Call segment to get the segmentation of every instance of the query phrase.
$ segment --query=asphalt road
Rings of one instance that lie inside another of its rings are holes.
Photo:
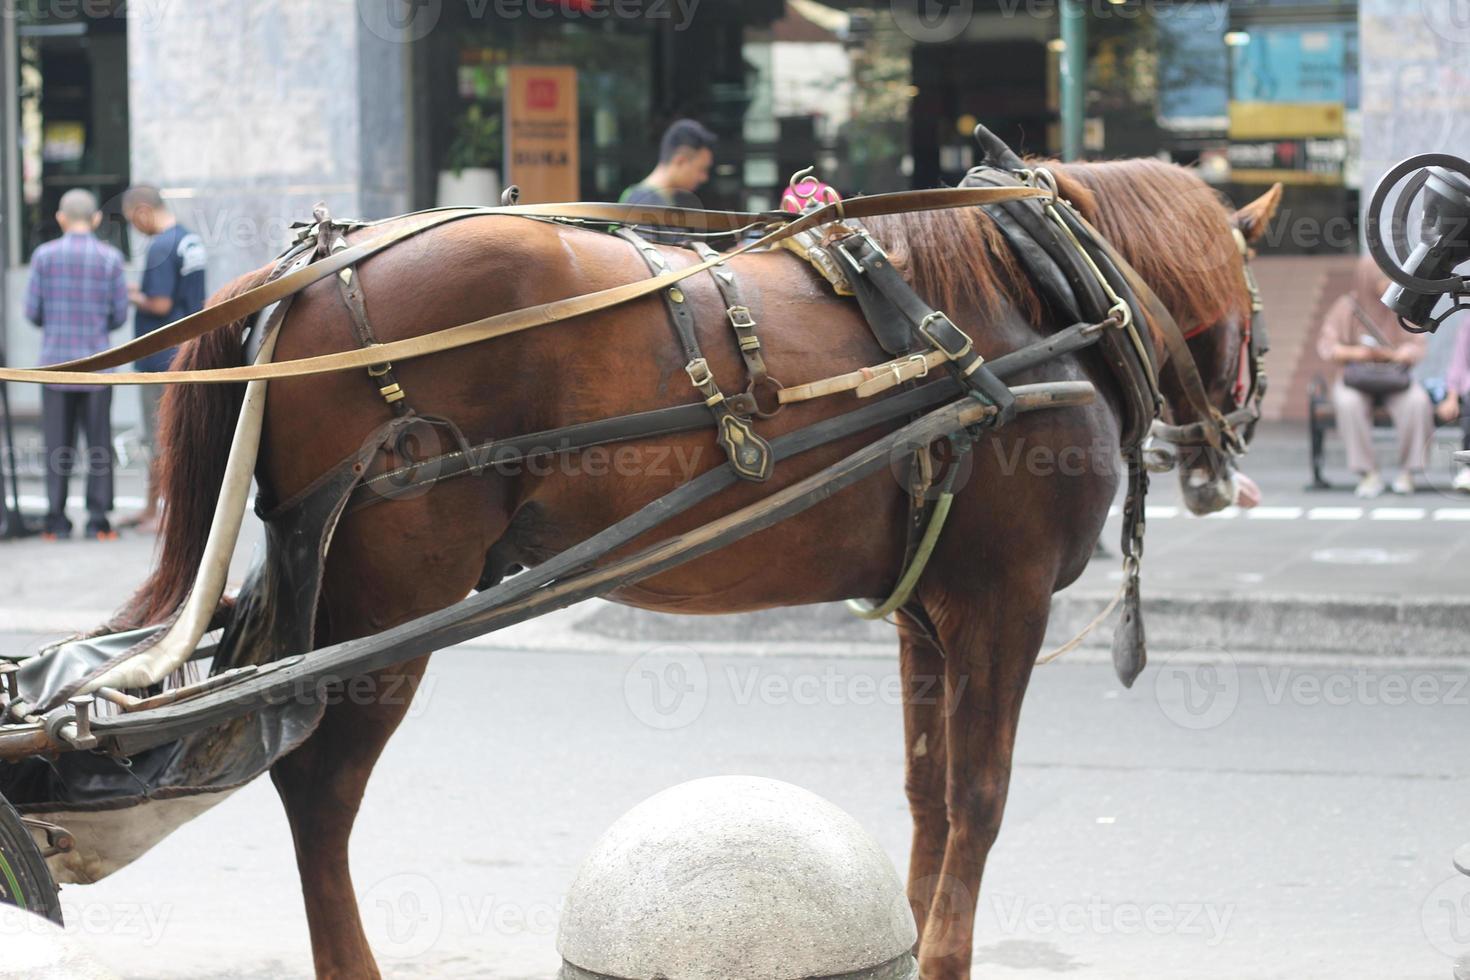
[[[1025,712],[1006,827],[993,854],[982,899],[977,978],[1380,978],[1446,980],[1454,954],[1470,948],[1470,880],[1452,872],[1451,854],[1470,838],[1470,762],[1463,739],[1470,689],[1464,665],[1348,666],[1317,662],[1172,661],[1160,655],[1133,691],[1120,690],[1107,666],[1063,663],[1039,669]],[[370,935],[388,977],[505,979],[553,977],[558,904],[580,858],[601,830],[639,800],[682,780],[719,773],[753,773],[795,782],[835,801],[872,831],[902,871],[909,837],[901,786],[900,718],[891,659],[727,656],[668,646],[643,654],[458,649],[438,656],[421,699],[375,773],[355,836],[351,863]],[[62,890],[71,928],[126,978],[207,980],[308,977],[311,963],[287,828],[269,780],[258,780],[103,883]]]

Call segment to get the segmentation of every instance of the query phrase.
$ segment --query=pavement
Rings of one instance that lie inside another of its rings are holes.
[[[1350,666],[1280,655],[1267,658],[1165,659],[1131,691],[1120,689],[1107,666],[1062,662],[1038,670],[1022,718],[1006,822],[990,861],[982,897],[975,976],[995,980],[1073,977],[1083,980],[1299,980],[1306,977],[1444,980],[1470,937],[1470,878],[1454,874],[1450,856],[1470,835],[1470,759],[1463,750],[1467,679],[1463,664]],[[790,780],[837,803],[874,834],[901,874],[906,866],[909,825],[902,789],[902,738],[895,658],[762,657],[731,647],[710,654],[646,643],[643,653],[459,649],[441,653],[368,788],[352,847],[355,884],[369,935],[386,977],[493,980],[554,977],[560,901],[595,837],[633,804],[680,781],[723,772]],[[269,781],[259,779],[179,831],[133,865],[94,885],[62,888],[69,929],[128,980],[305,980],[312,972],[288,828]]]

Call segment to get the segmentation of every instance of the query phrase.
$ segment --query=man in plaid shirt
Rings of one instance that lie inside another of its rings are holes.
[[[43,330],[42,359],[44,365],[89,356],[109,348],[109,332],[125,324],[129,310],[123,254],[94,235],[101,218],[94,195],[83,189],[72,189],[62,196],[56,218],[64,235],[37,248],[32,257],[26,300],[26,317]],[[65,513],[70,477],[78,457],[77,432],[79,422],[85,429],[87,442],[86,473],[87,536],[104,540],[116,538],[107,516],[113,505],[113,482],[110,415],[112,390],[105,386],[44,386],[43,391],[43,428],[47,452],[48,517],[44,535],[50,539],[70,537],[72,526]]]

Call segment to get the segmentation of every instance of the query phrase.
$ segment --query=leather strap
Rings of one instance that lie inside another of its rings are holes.
[[[716,422],[717,440],[727,455],[730,465],[741,478],[755,482],[768,480],[773,470],[774,458],[768,443],[755,432],[748,416],[753,408],[754,398],[748,395],[738,395],[728,400],[719,387],[700,348],[692,307],[680,286],[674,285],[661,293],[686,361],[685,370]],[[615,233],[633,245],[655,276],[667,273],[671,267],[658,248],[630,228],[622,228]]]
[[[867,233],[859,233],[836,243],[837,251],[851,262],[857,274],[850,277],[853,288],[880,344],[898,346],[902,334],[904,346],[892,354],[901,354],[913,349],[914,341],[920,339],[943,354],[966,390],[985,404],[996,406],[999,412],[995,425],[1004,425],[1014,415],[1014,399],[1007,387],[984,366],[984,360],[974,348],[972,339],[942,312],[932,308],[920,298],[897,271]],[[887,317],[883,320],[872,319],[879,316]]]
[[[340,296],[348,312],[357,339],[364,348],[376,345],[377,341],[368,316],[364,294],[355,266],[340,270],[336,277]],[[404,391],[390,361],[367,368],[368,378],[395,416],[401,417],[411,413]],[[320,206],[314,211],[319,227],[327,231],[322,237],[323,241],[331,241],[326,254],[338,252],[348,247],[343,230],[349,226],[345,223],[332,224],[324,206]]]
[[[250,380],[296,377],[365,367],[388,360],[405,360],[456,348],[526,329],[605,310],[653,293],[713,267],[715,262],[706,260],[665,275],[489,317],[377,347],[257,365],[199,371],[175,371],[110,374],[100,372],[177,345],[242,318],[279,299],[426,229],[471,216],[509,215],[603,221],[646,220],[652,215],[710,216],[710,224],[722,226],[737,219],[784,221],[783,225],[722,255],[722,259],[779,243],[803,231],[837,220],[903,212],[918,212],[1049,196],[1043,189],[1019,186],[1003,188],[947,188],[876,195],[833,203],[802,215],[691,211],[596,204],[534,205],[431,213],[429,217],[337,253],[271,283],[253,289],[120,346],[85,359],[34,369],[0,368],[0,381],[52,384],[98,384],[111,386],[166,383],[237,383]]]
[[[769,418],[780,410],[782,403],[778,398],[782,385],[770,377],[761,352],[761,344],[756,332],[757,323],[750,307],[745,303],[734,271],[706,242],[694,241],[691,248],[704,260],[717,259],[716,264],[709,271],[726,308],[726,314],[735,335],[738,352],[745,364],[749,381],[744,394],[749,399],[749,413],[761,418]],[[762,408],[760,396],[768,392],[767,399],[775,402],[769,411]]]

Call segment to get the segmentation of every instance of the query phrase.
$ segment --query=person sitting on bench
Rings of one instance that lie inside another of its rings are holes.
[[[1452,424],[1458,420],[1462,430],[1461,449],[1470,451],[1470,411],[1464,411],[1470,398],[1470,331],[1462,321],[1456,334],[1453,351],[1446,369],[1445,386],[1445,396],[1435,410],[1439,420],[1446,424]],[[1459,464],[1451,486],[1461,492],[1470,492],[1470,465]]]
[[[1354,291],[1339,298],[1330,309],[1319,335],[1318,352],[1322,360],[1339,368],[1330,390],[1338,425],[1346,446],[1349,467],[1360,476],[1356,496],[1374,498],[1386,489],[1373,454],[1372,435],[1374,406],[1382,403],[1393,421],[1400,471],[1390,486],[1395,493],[1407,494],[1415,491],[1415,475],[1423,475],[1433,426],[1431,402],[1425,389],[1412,377],[1412,369],[1426,354],[1425,336],[1408,333],[1398,325],[1395,315],[1379,300],[1389,281],[1366,254],[1356,267]]]

